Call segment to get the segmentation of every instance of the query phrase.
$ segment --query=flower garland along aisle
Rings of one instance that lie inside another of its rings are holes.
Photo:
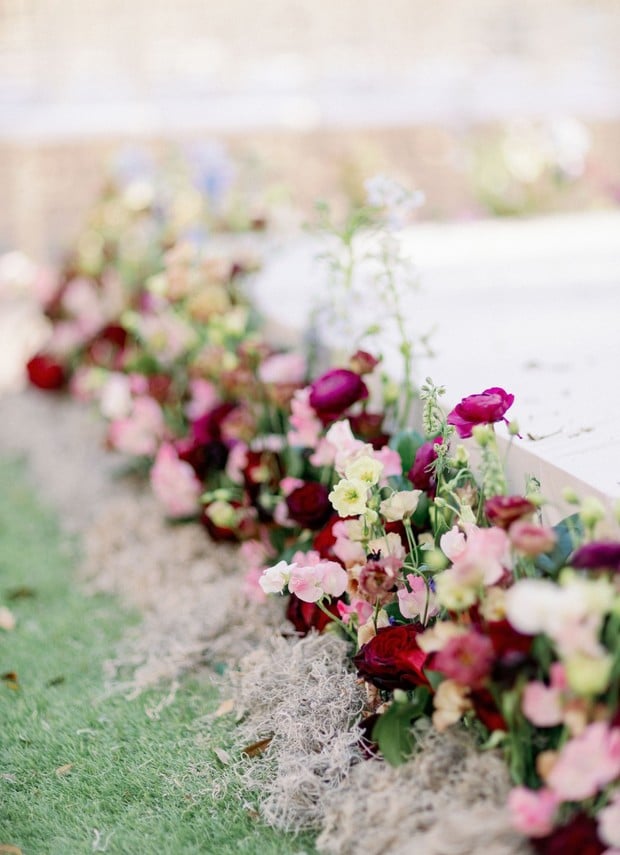
[[[248,599],[286,594],[286,614],[299,636],[326,632],[333,658],[344,655],[366,691],[351,690],[348,713],[336,726],[347,730],[366,779],[381,775],[377,757],[406,769],[418,745],[429,745],[429,733],[466,732],[481,752],[501,753],[511,777],[508,810],[515,830],[541,853],[620,853],[620,653],[619,542],[605,538],[605,510],[596,500],[567,495],[576,513],[552,529],[540,521],[546,499],[533,479],[520,494],[511,495],[498,449],[494,425],[505,421],[513,437],[519,428],[507,419],[514,397],[498,386],[468,396],[446,415],[440,404],[445,390],[428,380],[417,393],[411,383],[412,346],[395,303],[406,380],[404,396],[381,373],[381,359],[360,348],[347,362],[308,379],[305,356],[275,348],[265,339],[240,286],[249,262],[209,254],[209,248],[184,239],[148,240],[145,275],[125,279],[121,245],[133,226],[125,211],[115,240],[102,243],[95,263],[85,268],[82,254],[65,267],[45,299],[53,330],[50,346],[28,364],[33,384],[55,389],[67,381],[76,395],[97,401],[108,422],[108,444],[145,464],[155,494],[170,519],[199,518],[213,539],[239,542]],[[354,218],[361,228],[378,228],[390,218],[389,198],[375,196]],[[268,756],[273,733],[260,733],[245,754]],[[416,396],[422,403],[422,431],[409,428],[409,409]],[[316,685],[324,688],[330,673],[323,650],[323,665],[315,668]],[[468,449],[474,445],[481,463],[473,467]],[[148,208],[146,222],[152,224],[155,209]]]

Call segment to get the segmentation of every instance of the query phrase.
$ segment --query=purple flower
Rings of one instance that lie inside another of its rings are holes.
[[[504,417],[514,400],[514,396],[499,387],[492,387],[479,394],[467,396],[450,412],[447,419],[448,423],[455,426],[461,438],[471,437],[474,425],[495,423],[501,420],[507,421]]]
[[[606,541],[596,541],[581,546],[574,554],[570,563],[574,568],[583,569],[608,569],[614,572],[620,572],[620,542]]]
[[[443,438],[439,436],[423,444],[417,449],[413,464],[408,473],[408,478],[416,489],[420,489],[432,493],[435,487],[435,478],[432,466],[438,455],[434,448],[435,444],[443,444]]]
[[[368,392],[366,385],[358,374],[348,369],[332,369],[315,380],[310,387],[309,403],[312,407],[321,417],[328,416],[334,419],[341,415],[344,411],[358,401],[367,398]]]

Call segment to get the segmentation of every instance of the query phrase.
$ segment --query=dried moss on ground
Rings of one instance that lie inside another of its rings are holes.
[[[310,836],[294,837],[267,829],[258,822],[256,808],[240,785],[233,768],[221,764],[213,750],[227,744],[231,718],[215,719],[207,729],[204,720],[220,703],[207,674],[184,678],[172,704],[159,707],[168,690],[146,692],[130,702],[119,695],[106,695],[103,667],[126,632],[138,619],[122,611],[115,600],[102,594],[87,598],[76,586],[72,577],[77,545],[62,535],[54,516],[40,507],[26,481],[22,465],[0,462],[0,604],[7,604],[18,620],[15,629],[0,636],[0,674],[16,673],[17,682],[8,678],[0,680],[1,729],[0,736],[0,844],[17,846],[27,855],[75,855],[100,851],[116,853],[156,852],[165,855],[202,853],[280,855],[315,851]]]

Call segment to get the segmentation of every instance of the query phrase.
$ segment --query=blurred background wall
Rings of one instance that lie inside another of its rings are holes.
[[[290,186],[295,202],[305,209],[318,195],[356,194],[361,176],[386,168],[426,190],[428,217],[446,218],[578,209],[616,204],[620,189],[620,4],[615,0],[433,0],[168,0],[1,0],[0,11],[0,249],[15,246],[43,255],[57,255],[79,224],[83,211],[103,182],[106,167],[119,145],[137,141],[158,153],[169,143],[220,138],[254,162],[265,181]],[[504,160],[522,185],[540,179],[542,150],[566,161],[557,168],[569,179],[532,192],[528,186],[512,199]]]

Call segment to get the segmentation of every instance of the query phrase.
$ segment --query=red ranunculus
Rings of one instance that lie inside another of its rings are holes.
[[[328,520],[332,514],[332,508],[328,497],[329,491],[326,486],[317,482],[307,482],[293,491],[285,498],[290,518],[305,528],[316,530],[321,528]]]
[[[529,654],[535,637],[527,636],[516,631],[506,618],[501,620],[487,622],[484,631],[491,641],[496,657],[501,658],[515,653],[522,654]]]
[[[358,374],[347,369],[340,368],[330,370],[315,380],[310,387],[309,403],[321,417],[327,416],[331,419],[336,419],[347,409],[358,401],[367,398],[368,392],[366,385]]]
[[[577,814],[566,824],[556,829],[548,836],[541,838],[530,839],[530,844],[539,855],[601,855],[607,848],[598,837],[596,820],[582,812]]]
[[[507,731],[508,727],[491,693],[486,688],[480,688],[472,691],[470,697],[475,713],[479,720],[491,731],[499,730],[502,731]]]
[[[581,546],[573,555],[570,561],[571,566],[578,569],[591,569],[610,570],[613,572],[620,572],[620,542],[606,541],[596,541]]]
[[[435,488],[435,478],[431,466],[437,458],[437,453],[434,448],[435,444],[442,444],[443,440],[441,435],[421,445],[416,452],[413,464],[407,475],[408,478],[416,489],[423,490],[432,494]]]
[[[335,555],[333,551],[333,547],[336,541],[336,538],[333,532],[333,527],[342,520],[337,514],[333,514],[324,526],[316,534],[313,541],[312,548],[320,554],[321,558],[342,563]]]
[[[229,402],[220,404],[210,410],[199,418],[192,422],[191,427],[192,434],[197,442],[202,443],[207,443],[214,440],[221,440],[221,423],[231,411],[235,408],[235,404]]]
[[[429,657],[417,644],[417,637],[423,629],[420,625],[407,624],[390,626],[379,629],[376,636],[363,646],[353,659],[358,671],[359,676],[381,689],[392,690],[397,688],[408,690],[420,685],[430,685],[423,671]]]
[[[307,635],[313,628],[321,633],[332,620],[314,603],[302,601],[294,594],[290,594],[289,600],[286,611],[286,617],[294,626],[296,631],[303,636]],[[330,603],[325,605],[326,609],[338,618],[337,604],[337,600],[333,599]]]
[[[349,366],[351,370],[360,375],[371,373],[378,364],[380,360],[375,357],[366,351],[359,350],[349,359]]]
[[[485,503],[484,510],[489,521],[494,525],[502,528],[506,530],[515,521],[525,516],[532,514],[536,509],[534,504],[525,498],[517,495],[511,496],[496,495],[488,499]]]
[[[62,388],[67,380],[63,366],[52,357],[46,354],[41,353],[34,356],[27,364],[27,371],[30,383],[38,388],[48,390],[56,390]]]
[[[448,414],[447,422],[455,427],[461,438],[466,438],[472,436],[474,426],[480,424],[490,424],[502,420],[506,421],[505,414],[514,401],[514,396],[499,387],[492,387],[479,394],[470,395],[465,398]]]
[[[388,443],[389,439],[389,434],[383,432],[382,427],[384,419],[384,414],[380,413],[372,413],[365,411],[359,414],[349,417],[351,427],[356,436],[368,443],[372,444],[373,448],[380,449]]]

